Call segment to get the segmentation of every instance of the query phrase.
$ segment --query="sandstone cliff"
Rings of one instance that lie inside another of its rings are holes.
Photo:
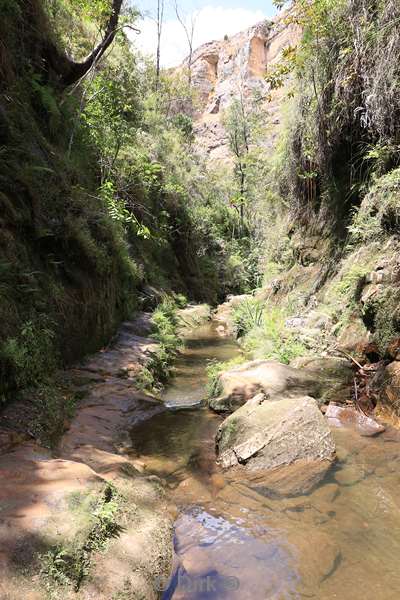
[[[196,50],[193,57],[192,74],[193,84],[198,94],[198,103],[195,116],[195,131],[198,147],[207,153],[212,160],[225,160],[228,155],[228,143],[221,119],[224,110],[228,108],[233,99],[241,95],[247,100],[256,93],[265,104],[271,127],[271,137],[268,141],[272,144],[274,137],[274,132],[280,121],[281,110],[282,90],[270,90],[265,78],[269,70],[280,61],[283,49],[297,43],[298,31],[295,26],[286,22],[283,15],[272,21],[264,21],[230,38],[205,44]]]

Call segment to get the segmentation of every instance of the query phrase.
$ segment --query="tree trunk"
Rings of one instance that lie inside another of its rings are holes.
[[[111,12],[102,41],[97,45],[84,61],[80,62],[76,62],[61,52],[51,41],[47,46],[44,57],[47,63],[54,72],[58,75],[60,83],[63,87],[67,87],[79,81],[101,58],[114,40],[117,30],[123,0],[113,0]]]
[[[241,233],[243,236],[244,230],[244,203],[246,183],[246,174],[244,165],[241,162],[240,167],[240,221]]]
[[[165,0],[158,0],[157,7],[157,42],[156,65],[156,91],[160,90],[159,89],[160,82],[161,62],[161,40],[163,27],[164,17],[164,8]]]

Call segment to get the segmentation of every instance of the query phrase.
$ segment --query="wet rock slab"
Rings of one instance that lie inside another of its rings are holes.
[[[332,464],[330,460],[314,461],[299,460],[292,464],[270,470],[258,472],[255,474],[247,474],[246,480],[252,488],[260,494],[268,498],[275,499],[302,496],[309,493],[317,487],[320,482],[324,479]]]
[[[45,586],[37,574],[40,570],[39,555],[57,547],[69,549],[80,547],[94,525],[95,513],[94,509],[110,481],[127,501],[120,515],[122,529],[120,535],[109,541],[106,552],[96,556],[91,571],[91,578],[82,582],[78,593],[70,586],[62,589],[65,600],[108,600],[120,592],[129,592],[129,598],[158,599],[158,592],[152,583],[159,574],[168,574],[172,563],[172,530],[167,501],[159,484],[139,471],[129,457],[119,452],[119,441],[124,430],[164,410],[161,404],[135,387],[134,373],[145,365],[154,346],[153,340],[138,335],[134,322],[124,324],[114,346],[92,357],[86,362],[65,373],[65,379],[73,388],[85,391],[85,397],[61,442],[55,458],[51,452],[31,443],[20,444],[14,449],[9,435],[3,434],[0,440],[0,475],[2,482],[0,494],[0,597],[15,599],[33,597],[37,600],[48,598]],[[140,319],[141,334],[147,328],[147,318]]]
[[[325,414],[330,425],[334,427],[353,427],[361,436],[370,437],[375,436],[382,433],[386,430],[385,426],[379,423],[374,419],[364,414],[355,408],[348,406],[341,406],[330,403]]]

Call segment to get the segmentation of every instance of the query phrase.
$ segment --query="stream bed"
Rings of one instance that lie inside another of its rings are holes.
[[[389,429],[378,438],[365,438],[349,429],[337,429],[333,431],[337,447],[337,461],[325,480],[308,495],[291,498],[271,498],[260,495],[246,479],[223,472],[215,463],[214,435],[222,419],[205,408],[202,402],[206,395],[206,368],[211,360],[229,360],[240,352],[233,340],[219,336],[214,322],[194,329],[186,339],[186,348],[177,362],[176,373],[163,397],[167,409],[131,431],[133,452],[145,465],[147,471],[163,479],[180,511],[175,524],[175,550],[179,565],[171,582],[159,582],[164,600],[275,600],[313,598],[320,600],[398,600],[400,596],[400,439],[398,431]]]

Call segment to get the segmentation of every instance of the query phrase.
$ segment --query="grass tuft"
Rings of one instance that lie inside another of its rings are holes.
[[[78,592],[83,582],[89,574],[93,552],[103,551],[106,547],[109,540],[119,535],[122,529],[118,522],[118,517],[122,499],[114,485],[107,483],[99,499],[90,507],[92,524],[88,534],[83,543],[74,549],[69,548],[58,545],[39,557],[40,565],[40,574],[45,583],[46,588],[50,593],[55,586],[72,587],[74,591]],[[75,509],[79,509],[83,499],[75,497],[72,501]]]

